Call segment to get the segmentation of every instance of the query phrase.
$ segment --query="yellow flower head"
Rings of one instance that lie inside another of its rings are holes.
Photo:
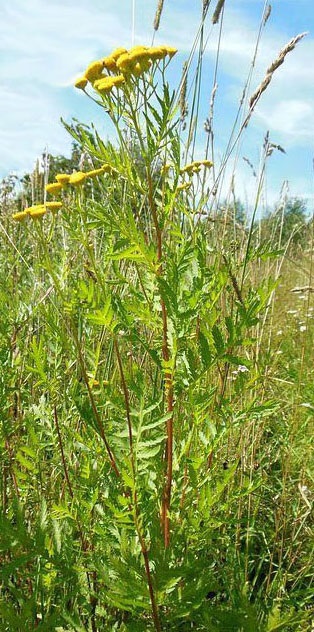
[[[213,166],[213,162],[209,160],[203,160],[202,163],[205,166],[203,167],[211,168]]]
[[[114,59],[115,61],[123,54],[127,53],[127,49],[123,47],[118,47],[120,48],[116,48],[110,55],[110,58]]]
[[[133,67],[133,63],[131,59],[130,58],[128,53],[125,53],[120,56],[117,60],[117,66],[120,71],[124,73],[126,72],[130,72],[132,67]]]
[[[96,169],[86,172],[85,176],[87,177],[85,178],[94,178],[98,176],[98,175],[102,175],[104,172],[102,168],[97,168],[99,169]]]
[[[121,74],[113,78],[113,86],[117,87],[123,85],[125,82],[125,77]]]
[[[68,183],[70,178],[70,175],[68,174],[60,174],[62,173],[55,175],[55,178],[57,182],[62,184],[63,185]]]
[[[104,63],[103,60],[98,60],[93,62],[87,67],[87,68],[85,72],[85,77],[92,83],[96,80],[100,78],[104,67]]]
[[[148,59],[150,56],[149,49],[146,47],[142,47],[138,46],[133,48],[129,51],[129,58],[134,62],[139,62],[144,59]]]
[[[29,215],[32,219],[40,219],[46,214],[46,210],[44,205],[37,205],[37,207],[33,207],[33,208],[34,209],[30,210]]]
[[[183,183],[178,185],[177,187],[177,191],[188,190],[191,186],[191,182],[187,183]]]
[[[50,210],[53,212],[59,210],[62,206],[62,202],[53,201],[49,201],[45,203],[45,208]]]
[[[140,76],[150,68],[152,62],[148,59],[143,59],[134,65],[133,74],[136,76]]]
[[[71,174],[69,180],[69,184],[71,184],[75,186],[78,186],[82,184],[86,178],[86,174],[80,171],[79,171]]]
[[[84,90],[88,82],[88,79],[84,76],[81,77],[75,81],[75,87],[79,89],[83,89]]]
[[[15,221],[20,222],[27,218],[28,213],[27,213],[25,209],[24,211],[18,212],[12,215],[12,219]]]
[[[180,170],[180,172],[181,174],[186,173],[193,173],[194,169],[194,163],[189,163],[191,164],[188,164]]]
[[[93,85],[94,89],[95,89],[100,92],[105,93],[109,93],[113,86],[113,82],[112,84],[113,77],[108,76],[101,79],[96,80]]]
[[[162,46],[163,50],[165,50],[167,55],[171,58],[176,54],[178,49],[170,46]]]
[[[123,75],[120,74],[115,77],[106,77],[102,79],[97,80],[94,84],[94,88],[101,92],[105,93],[109,93],[113,87],[118,87],[125,83],[125,79]]]
[[[55,183],[47,184],[46,187],[46,192],[51,194],[55,194],[59,193],[62,189],[63,188],[63,184],[59,182],[57,182]]]
[[[166,55],[167,54],[164,48],[165,47],[151,47],[148,49],[150,58],[152,61],[159,60],[163,59]]]
[[[103,59],[103,63],[105,68],[110,71],[115,72],[117,71],[116,59],[115,59],[111,56],[109,56]]]

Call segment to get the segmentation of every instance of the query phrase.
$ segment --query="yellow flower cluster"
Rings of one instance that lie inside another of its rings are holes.
[[[188,174],[192,174],[200,172],[200,169],[202,165],[206,168],[210,168],[214,165],[213,164],[210,160],[203,160],[201,161],[193,161],[192,163],[188,164],[180,170],[181,175],[182,174],[186,173]]]
[[[108,94],[114,87],[119,88],[132,76],[138,77],[148,70],[152,64],[161,60],[167,56],[171,59],[177,51],[177,49],[169,46],[150,47],[140,46],[136,46],[128,50],[121,47],[114,50],[109,56],[91,63],[85,71],[83,76],[77,79],[75,83],[75,87],[85,90],[88,82],[99,92],[103,94]]]
[[[58,211],[62,206],[62,202],[47,202],[44,204],[40,204],[28,207],[23,210],[23,211],[13,214],[12,219],[15,221],[20,222],[24,220],[28,217],[32,219],[40,219],[46,214],[47,210],[54,212]]]
[[[104,163],[100,168],[91,170],[86,172],[78,171],[71,174],[56,174],[56,182],[51,183],[46,186],[46,192],[54,195],[60,193],[62,189],[63,189],[69,185],[78,186],[84,183],[88,179],[92,179],[98,176],[102,175],[106,173],[113,175],[117,174],[117,170],[108,163]]]
[[[46,185],[46,192],[53,195],[59,194],[63,189],[69,185],[78,186],[83,184],[88,179],[92,179],[107,173],[113,176],[117,175],[118,171],[108,163],[104,163],[100,168],[91,170],[86,172],[78,171],[71,174],[63,174],[61,173],[56,175],[56,181]],[[12,215],[13,221],[21,222],[28,217],[32,219],[40,219],[46,214],[47,210],[54,212],[58,211],[62,206],[62,202],[58,201],[47,201],[43,204],[39,204],[25,208],[25,209]]]

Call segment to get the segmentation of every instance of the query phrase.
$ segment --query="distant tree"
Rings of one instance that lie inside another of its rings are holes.
[[[308,213],[306,203],[300,198],[295,197],[287,200],[279,205],[264,218],[261,220],[261,233],[263,238],[270,239],[278,246],[285,246],[288,242],[293,246],[298,246],[305,243],[308,233]]]

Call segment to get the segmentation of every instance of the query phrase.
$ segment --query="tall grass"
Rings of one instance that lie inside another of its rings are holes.
[[[87,87],[81,85],[115,125],[116,141],[106,143],[95,129],[76,124],[66,126],[85,157],[84,175],[71,177],[58,195],[63,207],[56,212],[42,206],[48,172],[36,179],[42,194],[26,203],[38,206],[17,217],[14,198],[3,200],[1,220],[0,353],[2,477],[0,622],[3,630],[20,632],[34,629],[62,631],[219,630],[247,631],[310,630],[313,586],[311,427],[313,417],[312,318],[312,235],[309,227],[308,252],[296,252],[275,233],[264,234],[255,217],[264,183],[265,163],[273,147],[267,138],[249,223],[238,222],[232,192],[222,208],[221,182],[262,91],[249,102],[249,77],[223,162],[217,165],[212,128],[218,62],[214,74],[204,156],[194,161],[201,85],[205,19],[223,26],[224,3],[203,3],[200,27],[193,50],[197,58],[195,77],[189,78],[192,56],[185,66],[181,85],[172,93],[166,78],[173,51],[157,56],[150,67],[140,66],[145,55],[128,64],[119,88],[103,89],[90,69]],[[162,18],[163,3],[158,4],[154,30]],[[183,94],[190,107],[180,112],[179,101]],[[260,23],[266,25],[267,6]]]

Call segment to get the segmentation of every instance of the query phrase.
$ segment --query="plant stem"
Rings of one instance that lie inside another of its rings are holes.
[[[168,342],[168,321],[166,305],[162,297],[160,297],[160,301],[162,317],[162,355],[166,368],[164,376],[164,389],[166,401],[166,411],[171,414],[166,423],[167,438],[165,448],[165,455],[166,469],[162,503],[162,512],[161,516],[164,538],[164,544],[166,549],[170,543],[170,520],[169,516],[171,499],[172,478],[173,464],[173,413],[174,400],[173,387],[173,377],[169,365],[170,356]],[[156,234],[157,250],[157,258],[158,264],[157,275],[161,277],[163,272],[162,263],[162,233],[159,225],[153,193],[153,187],[151,173],[149,168],[147,168],[148,194],[149,202]]]
[[[146,542],[141,529],[139,518],[138,502],[136,486],[136,472],[131,418],[129,393],[126,382],[119,348],[116,338],[114,341],[114,346],[118,363],[124,397],[129,436],[130,454],[133,483],[134,487],[133,491],[134,513],[133,512],[135,526],[139,540],[144,561],[145,569],[150,597],[153,618],[156,631],[161,632],[161,626],[159,616],[153,585],[149,562],[148,552]]]

